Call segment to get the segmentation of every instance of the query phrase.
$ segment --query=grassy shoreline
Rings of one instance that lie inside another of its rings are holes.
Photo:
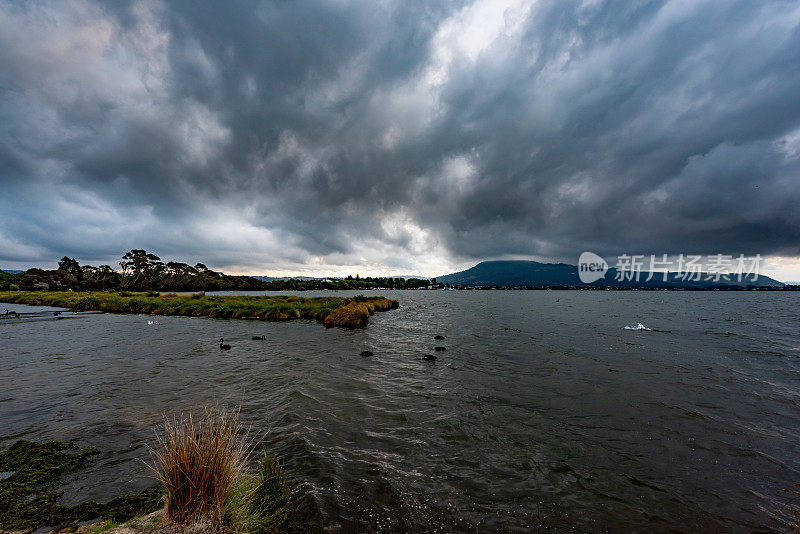
[[[144,314],[261,320],[278,321],[297,319],[312,319],[322,323],[327,327],[353,328],[366,325],[373,312],[394,309],[399,306],[397,301],[381,297],[368,297],[358,296],[350,298],[336,297],[254,296],[205,295],[201,293],[189,295],[119,292],[44,292],[4,291],[0,293],[0,302],[25,305],[61,307],[76,311],[88,311],[92,310],[125,314]]]
[[[99,450],[83,447],[71,441],[36,442],[21,440],[0,451],[0,470],[4,475],[0,480],[0,534],[24,534],[46,528],[50,533],[107,534],[324,534],[324,528],[298,514],[292,491],[277,456],[265,450],[258,455],[248,429],[239,424],[238,412],[205,407],[199,412],[184,414],[178,418],[166,419],[150,449],[151,461],[146,463],[159,483],[139,493],[126,493],[104,502],[86,501],[68,506],[59,502],[71,476],[90,467]]]

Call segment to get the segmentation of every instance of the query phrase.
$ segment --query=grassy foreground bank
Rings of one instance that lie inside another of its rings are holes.
[[[99,450],[81,447],[72,442],[55,441],[43,443],[17,441],[0,454],[0,533],[23,534],[46,528],[50,533],[114,534],[323,534],[323,527],[298,517],[290,486],[275,455],[263,451],[258,462],[247,429],[240,426],[237,413],[206,409],[201,412],[166,421],[153,446],[149,466],[159,484],[139,493],[126,494],[103,503],[89,501],[71,506],[58,503],[70,475],[87,468]]]
[[[77,311],[93,310],[116,313],[128,313],[246,319],[277,321],[296,319],[314,319],[329,327],[352,328],[367,325],[371,313],[398,308],[398,302],[384,297],[369,297],[357,296],[352,298],[336,297],[254,296],[205,295],[201,293],[189,295],[119,292],[40,292],[6,291],[0,293],[0,302],[40,306],[62,307]]]

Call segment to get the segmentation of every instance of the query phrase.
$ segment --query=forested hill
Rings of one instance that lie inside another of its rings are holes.
[[[734,276],[729,280],[717,280],[704,274],[697,280],[684,280],[676,273],[670,273],[665,282],[662,273],[653,273],[652,277],[646,272],[642,272],[638,281],[632,280],[616,281],[617,273],[614,268],[609,269],[604,278],[590,284],[585,284],[580,281],[577,266],[563,263],[544,263],[532,261],[484,261],[464,271],[437,277],[436,282],[457,286],[492,287],[583,287],[587,286],[625,288],[665,288],[674,289],[687,288],[710,289],[716,288],[781,287],[785,284],[765,276],[760,276],[756,278],[751,275],[743,276],[741,283]]]

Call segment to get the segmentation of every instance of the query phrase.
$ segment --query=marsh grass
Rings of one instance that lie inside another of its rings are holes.
[[[249,434],[239,426],[238,413],[206,408],[198,417],[191,414],[167,421],[152,453],[154,463],[151,467],[163,485],[166,496],[165,516],[172,526],[164,527],[163,532],[212,532],[264,534],[275,534],[291,532],[320,533],[323,529],[314,523],[297,523],[294,519],[295,508],[292,503],[291,490],[276,455],[264,451],[255,471],[246,469],[251,453]]]
[[[224,505],[242,472],[249,453],[246,436],[239,427],[238,414],[222,410],[206,409],[198,418],[191,414],[165,422],[163,433],[158,436],[156,447],[152,452],[154,462],[153,469],[166,493],[166,512],[170,521],[181,525],[206,523],[215,526],[221,526],[223,521]]]
[[[397,301],[383,298],[379,299],[368,299],[360,300],[356,297],[331,311],[323,320],[323,324],[327,327],[337,327],[351,328],[361,326],[365,326],[368,322],[371,315],[376,311],[385,311],[399,307]]]
[[[329,326],[349,328],[366,325],[372,313],[398,308],[397,301],[379,297],[367,297],[359,296],[354,298],[332,297],[262,296],[217,295],[207,296],[201,293],[190,295],[133,293],[129,292],[0,292],[0,302],[4,302],[37,306],[52,306],[68,308],[77,311],[95,310],[116,313],[130,313],[185,316],[205,316],[219,318],[279,321],[298,319],[313,319]]]
[[[106,520],[93,525],[89,528],[85,529],[86,534],[101,534],[119,526],[117,523],[111,520]]]
[[[290,489],[286,481],[283,470],[278,461],[276,456],[265,451],[259,466],[257,484],[250,497],[249,504],[251,523],[250,531],[257,533],[270,533],[284,532],[288,529],[292,511],[290,499]]]
[[[275,455],[264,452],[255,470],[245,468],[250,456],[249,435],[239,424],[237,412],[204,409],[196,417],[191,414],[166,421],[151,450],[153,461],[150,466],[163,487],[154,487],[136,494],[125,494],[105,503],[89,502],[68,506],[57,503],[61,493],[55,490],[65,475],[88,467],[91,459],[98,451],[79,447],[71,442],[52,442],[42,443],[19,441],[0,454],[0,471],[12,471],[12,475],[0,480],[0,532],[17,531],[32,531],[45,525],[55,526],[53,531],[95,534],[122,527],[128,532],[190,533],[199,534],[221,533],[232,534],[323,533],[320,525],[299,521],[284,472]],[[101,517],[99,522],[81,528],[78,522]]]

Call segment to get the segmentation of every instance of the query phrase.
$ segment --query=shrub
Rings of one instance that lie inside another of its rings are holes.
[[[9,285],[9,290],[12,291],[20,291],[20,287],[16,284],[13,283]]]
[[[92,295],[88,295],[81,298],[73,305],[73,309],[79,311],[94,310],[99,309],[100,305],[99,299]]]
[[[201,417],[196,418],[191,414],[165,423],[163,435],[159,436],[156,450],[152,453],[155,464],[153,468],[166,492],[167,504],[167,515],[170,521],[180,524],[207,523],[218,526],[222,523],[224,502],[242,471],[247,455],[246,439],[242,435],[238,423],[238,414],[206,409]]]

